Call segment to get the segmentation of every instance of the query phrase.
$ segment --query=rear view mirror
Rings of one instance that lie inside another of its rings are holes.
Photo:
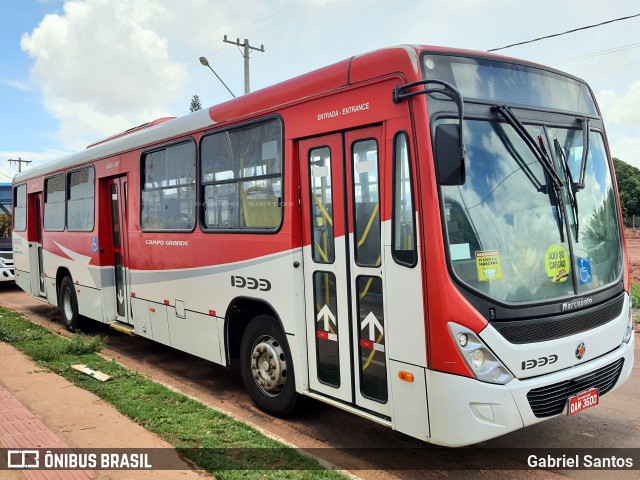
[[[460,126],[456,124],[441,124],[436,127],[435,142],[435,155],[437,175],[437,180],[440,185],[464,185],[466,176],[465,173],[465,156],[464,145],[461,138]]]

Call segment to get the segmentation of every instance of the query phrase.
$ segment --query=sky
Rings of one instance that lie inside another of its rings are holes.
[[[199,95],[203,108],[230,99],[229,92],[198,59],[206,55],[211,66],[237,96],[244,92],[243,59],[239,48],[222,42],[224,35],[265,49],[251,54],[251,87],[254,91],[370,50],[407,43],[445,46],[482,51],[639,13],[640,5],[628,0],[539,0],[531,3],[518,0],[43,0],[0,0],[0,182],[7,181],[18,170],[6,160],[20,158],[33,161],[30,166],[84,149],[90,143],[160,117],[186,115],[193,94]],[[545,64],[587,80],[593,90],[604,117],[612,155],[640,168],[640,16],[567,35],[502,50],[496,53]]]

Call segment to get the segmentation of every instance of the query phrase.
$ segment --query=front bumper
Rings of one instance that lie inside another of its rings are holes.
[[[556,372],[527,379],[514,379],[506,385],[496,385],[481,382],[475,379],[427,370],[426,377],[429,411],[429,419],[431,436],[429,441],[436,444],[455,447],[473,444],[496,437],[552,417],[537,418],[530,405],[527,395],[531,390],[582,377],[596,370],[606,367],[622,358],[624,362],[617,381],[611,390],[615,390],[630,377],[633,365],[635,337],[628,344],[622,343],[617,349],[588,362]],[[561,413],[566,413],[566,406]]]

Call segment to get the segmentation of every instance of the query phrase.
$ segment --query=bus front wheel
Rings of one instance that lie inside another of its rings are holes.
[[[241,341],[241,369],[244,385],[256,406],[270,415],[281,417],[285,416],[291,412],[295,405],[297,398],[292,357],[287,343],[286,336],[273,317],[266,315],[260,315],[253,319],[246,328]]]
[[[79,314],[78,313],[78,307],[77,298],[74,285],[69,277],[64,277],[60,285],[58,306],[61,312],[64,326],[71,332],[75,331],[78,321]]]

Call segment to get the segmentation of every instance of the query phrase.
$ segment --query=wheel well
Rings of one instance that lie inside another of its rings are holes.
[[[240,345],[245,329],[252,319],[259,315],[269,315],[276,319],[282,328],[281,321],[271,306],[265,302],[260,300],[245,298],[237,298],[229,305],[225,319],[225,333],[227,349],[227,357],[229,360],[234,359],[238,359],[240,355]]]
[[[56,300],[57,298],[58,300],[60,291],[59,292],[61,281],[62,283],[63,278],[67,276],[72,280],[71,274],[70,273],[68,269],[63,267],[59,267],[57,272],[56,275]]]

